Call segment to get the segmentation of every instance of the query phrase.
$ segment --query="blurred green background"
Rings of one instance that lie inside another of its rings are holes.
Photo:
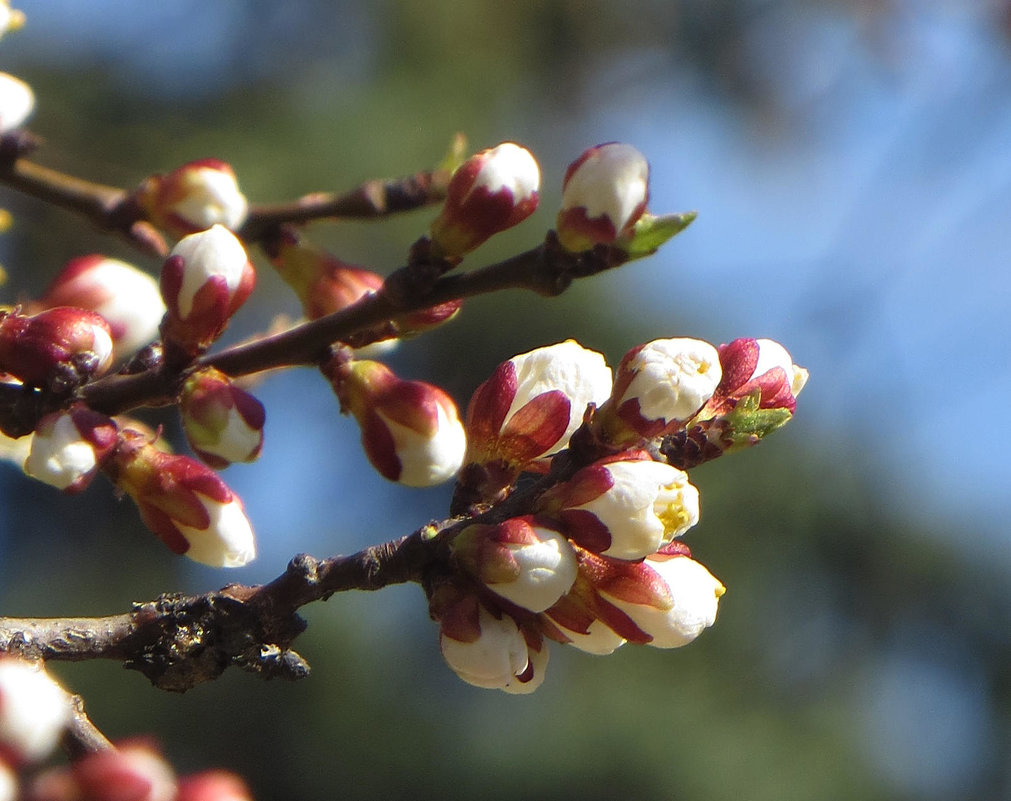
[[[603,659],[555,647],[545,686],[520,699],[466,686],[443,665],[419,587],[340,596],[305,610],[311,627],[298,643],[315,672],[301,684],[264,683],[236,671],[182,696],[164,694],[113,663],[56,666],[110,737],[155,733],[182,772],[220,765],[244,773],[261,799],[405,798],[948,799],[1011,799],[1011,612],[1006,403],[1011,197],[1011,11],[999,0],[648,0],[623,4],[568,0],[370,0],[223,3],[24,0],[29,26],[0,43],[0,67],[30,82],[39,97],[31,128],[46,140],[36,160],[101,182],[132,187],[146,175],[207,155],[230,161],[254,203],[352,187],[367,178],[407,174],[437,163],[457,130],[477,149],[515,139],[538,154],[544,176],[541,210],[528,223],[484,246],[472,261],[491,261],[532,245],[552,223],[565,167],[585,146],[619,138],[637,145],[651,161],[653,211],[699,210],[699,221],[652,259],[578,285],[553,301],[515,292],[470,301],[454,324],[402,346],[392,361],[402,375],[438,381],[462,403],[497,363],[520,351],[573,336],[616,362],[632,344],[662,336],[778,338],[812,374],[794,422],[761,448],[699,468],[692,476],[703,492],[703,522],[686,538],[693,551],[728,587],[716,627],[679,652],[627,647]],[[296,553],[341,554],[405,533],[446,511],[449,490],[413,491],[386,484],[367,469],[356,434],[316,373],[297,370],[271,377],[257,390],[268,409],[267,441],[260,464],[229,468],[224,478],[243,495],[260,537],[261,556],[252,567],[224,574],[173,559],[102,482],[69,499],[0,465],[0,615],[108,615],[165,591],[199,591],[271,578]],[[0,188],[0,204],[15,213],[16,227],[0,240],[0,258],[10,274],[3,300],[32,296],[72,257],[97,250],[158,269],[80,220]],[[345,258],[385,272],[397,267],[435,212],[422,211],[383,223],[315,223],[308,234]],[[252,305],[237,317],[229,338],[252,333],[296,302],[264,267]]]

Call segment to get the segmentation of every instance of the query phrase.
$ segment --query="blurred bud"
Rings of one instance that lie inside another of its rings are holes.
[[[602,460],[581,469],[568,481],[553,488],[541,497],[542,510],[561,521],[573,540],[588,550],[618,559],[640,559],[653,553],[695,525],[699,519],[699,492],[689,481],[686,473],[667,464],[653,461],[645,454],[624,454]]]
[[[204,462],[218,469],[226,467],[233,462],[251,462],[257,459],[262,448],[265,413],[263,405],[253,396],[233,383],[227,375],[213,368],[203,368],[191,374],[184,382],[179,401],[183,427],[188,443]]]
[[[172,768],[153,746],[144,742],[137,741],[118,744],[116,748],[90,753],[71,767],[72,777],[80,792],[80,797],[89,801],[175,801],[177,794],[176,780]]]
[[[0,72],[0,134],[5,134],[22,126],[34,110],[35,102],[34,94],[30,86],[23,81],[9,74]]]
[[[97,312],[109,323],[114,347],[114,357],[118,359],[130,355],[157,338],[159,325],[166,309],[154,278],[125,262],[98,254],[93,254],[71,260],[45,291],[40,301],[42,307],[72,306]]]
[[[353,360],[338,355],[322,369],[331,383],[344,411],[352,413],[361,428],[363,448],[370,462],[383,477],[413,487],[429,487],[445,482],[454,476],[461,466],[466,446],[466,436],[453,400],[441,389],[425,382],[402,380],[383,364],[368,360]]]
[[[646,439],[659,436],[691,418],[712,397],[721,378],[720,358],[716,348],[704,341],[686,338],[656,340],[630,350],[620,362],[611,397],[594,418],[594,426],[602,439],[616,447],[634,446]]]
[[[533,691],[543,682],[548,656],[548,649],[539,633],[526,629],[522,631],[510,614],[489,609],[474,594],[461,593],[435,614],[440,623],[440,649],[447,664],[464,681],[475,686],[491,689],[500,689],[513,694],[525,694]]]
[[[0,801],[16,801],[19,797],[19,781],[17,773],[0,757]]]
[[[235,235],[221,225],[214,225],[210,229],[184,237],[172,250],[162,269],[160,287],[168,311],[162,324],[162,332],[167,344],[171,342],[192,357],[206,349],[223,331],[232,315],[248,298],[255,283],[255,273],[242,244]]]
[[[55,749],[71,717],[70,699],[66,692],[48,676],[40,664],[33,664],[11,656],[0,655],[0,762],[7,761],[15,767],[44,759]]]
[[[74,404],[68,410],[50,413],[41,419],[31,442],[31,449],[24,463],[24,471],[31,476],[68,493],[76,493],[88,486],[102,462],[117,442],[117,427],[111,419],[80,404]]]
[[[580,426],[587,404],[604,402],[611,390],[611,371],[601,354],[583,347],[572,339],[518,355],[499,365],[491,377],[476,389],[467,410],[467,428],[469,439],[467,462],[484,464],[499,461],[518,469],[534,460],[550,455],[565,447],[570,436]]]
[[[448,187],[447,199],[441,213],[431,226],[431,237],[436,254],[446,258],[456,259],[469,253],[493,235],[517,225],[533,213],[537,206],[540,175],[538,164],[530,152],[517,144],[506,142],[493,148],[484,150],[471,157],[455,171]]]
[[[147,179],[138,190],[138,200],[154,224],[179,237],[205,230],[219,224],[236,232],[246,219],[248,211],[247,200],[239,189],[235,173],[227,163],[214,159],[202,159],[185,164],[166,175],[156,175]]]
[[[253,801],[252,793],[244,781],[238,776],[230,772],[219,770],[211,770],[181,778],[179,782],[178,796],[175,801]]]
[[[58,393],[68,392],[93,377],[105,372],[112,363],[113,347],[110,326],[100,315],[94,312],[71,307],[57,307],[28,316],[15,312],[0,312],[0,372],[10,373],[28,385],[45,388]]]
[[[103,470],[115,484],[135,501],[145,524],[175,553],[184,554],[195,561],[215,567],[240,567],[253,560],[256,550],[253,532],[240,500],[212,469],[189,457],[165,453],[157,449],[146,437],[131,430],[120,431],[119,446],[104,463]]]
[[[452,541],[453,556],[459,565],[495,593],[516,605],[532,612],[541,612],[556,603],[571,587],[578,571],[576,557],[566,537],[547,521],[530,516],[509,519],[496,525],[473,525],[466,528]]]
[[[563,247],[572,252],[580,252],[592,249],[597,244],[614,244],[630,234],[633,227],[645,210],[648,199],[648,164],[644,156],[633,146],[621,143],[606,143],[586,150],[569,167],[564,178],[561,208],[556,223],[559,240]]]
[[[25,16],[22,11],[11,8],[9,0],[0,0],[0,36],[19,29],[25,25]]]
[[[648,636],[648,645],[660,648],[675,648],[691,643],[704,629],[715,623],[719,598],[725,593],[725,588],[703,565],[682,554],[669,555],[662,552],[651,556],[636,566],[636,581],[629,581],[627,576],[621,581],[602,582],[596,587],[600,597],[628,616],[640,630]]]

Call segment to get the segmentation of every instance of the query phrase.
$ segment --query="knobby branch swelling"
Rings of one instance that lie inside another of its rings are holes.
[[[780,343],[744,337],[719,346],[688,337],[663,338],[633,346],[612,371],[602,355],[569,339],[508,358],[477,387],[463,415],[447,392],[427,382],[398,377],[381,359],[388,347],[451,321],[469,297],[517,287],[553,297],[578,280],[650,255],[694,220],[694,213],[655,215],[649,211],[648,163],[632,145],[612,142],[589,148],[567,167],[556,224],[536,247],[503,261],[466,271],[461,266],[485,240],[528,219],[538,205],[541,169],[530,151],[510,141],[466,157],[460,138],[441,167],[401,179],[371,181],[345,194],[312,193],[290,204],[249,205],[229,164],[208,157],[144,179],[133,191],[97,184],[26,160],[36,141],[22,126],[35,100],[26,84],[0,73],[0,183],[83,216],[162,261],[158,280],[124,262],[93,254],[72,260],[39,298],[0,311],[0,424],[7,454],[30,476],[72,495],[102,474],[135,503],[141,520],[172,552],[221,569],[245,565],[256,557],[256,537],[241,500],[216,472],[234,462],[255,462],[267,430],[267,410],[238,378],[285,367],[314,365],[358,427],[363,451],[380,476],[411,488],[456,482],[447,518],[350,556],[296,556],[276,579],[260,586],[233,584],[199,595],[165,594],[109,617],[0,620],[0,787],[47,780],[25,776],[62,736],[76,762],[51,799],[84,796],[129,768],[149,782],[168,781],[165,798],[202,799],[149,752],[111,748],[74,700],[36,666],[48,661],[117,660],[162,688],[182,692],[235,666],[265,677],[303,678],[310,668],[291,645],[306,627],[297,610],[339,592],[414,581],[423,588],[446,664],[469,684],[524,695],[543,684],[551,641],[599,655],[630,643],[670,649],[688,644],[714,623],[724,585],[693,557],[683,537],[699,520],[699,494],[687,471],[706,461],[753,446],[791,419],[807,375]],[[442,203],[402,266],[387,276],[346,263],[308,240],[307,224],[415,210]],[[298,296],[305,321],[220,351],[213,346],[255,287],[254,246]],[[190,455],[171,453],[135,414],[150,406],[177,406]]]

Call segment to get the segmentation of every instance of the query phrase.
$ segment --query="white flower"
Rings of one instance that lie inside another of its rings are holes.
[[[14,758],[26,762],[34,762],[43,759],[53,751],[70,719],[71,709],[68,695],[39,666],[11,657],[0,657],[0,752],[12,753]]]
[[[654,604],[640,604],[616,597],[601,589],[600,594],[630,617],[640,629],[653,638],[649,645],[660,648],[673,648],[688,644],[716,621],[718,600],[725,593],[725,587],[702,565],[686,556],[657,556],[644,562],[667,588],[667,598],[662,602]]]
[[[23,81],[9,74],[0,72],[0,134],[4,134],[21,126],[28,118],[34,109],[35,101],[34,93],[29,85]]]
[[[496,617],[482,605],[478,605],[479,638],[471,642],[462,642],[446,635],[444,630],[440,635],[440,646],[444,659],[452,670],[465,682],[482,688],[503,689],[513,683],[529,666],[528,647],[514,620],[507,614]]]
[[[719,355],[715,347],[704,341],[688,338],[654,340],[626,356],[620,365],[618,385],[627,382],[621,396],[615,399],[615,406],[619,407],[633,399],[638,401],[639,416],[648,422],[659,421],[666,423],[688,420],[711,398],[722,376]]]
[[[806,369],[795,365],[789,352],[779,343],[769,339],[756,339],[759,349],[759,359],[751,378],[757,378],[772,368],[781,367],[786,374],[792,394],[796,398],[807,382],[809,374]]]
[[[581,490],[576,492],[576,497],[585,497],[585,488],[592,481],[604,490],[583,504],[563,507],[561,516],[571,531],[574,539],[592,550],[593,532],[581,537],[580,525],[594,529],[601,528],[602,540],[609,538],[610,545],[598,552],[609,557],[628,560],[639,559],[653,553],[695,525],[699,519],[699,492],[689,481],[686,473],[668,464],[647,460],[629,460],[589,466],[572,478],[572,486]],[[583,543],[587,536],[592,541]]]

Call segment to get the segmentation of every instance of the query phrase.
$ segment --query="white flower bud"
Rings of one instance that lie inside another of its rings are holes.
[[[4,134],[21,126],[28,118],[34,109],[35,101],[34,93],[29,85],[23,81],[9,74],[0,72],[0,134]]]
[[[795,365],[789,352],[779,343],[769,339],[757,339],[759,350],[759,358],[752,377],[755,378],[776,367],[782,368],[786,374],[792,394],[796,398],[807,382],[809,374],[806,369]]]
[[[41,667],[12,657],[0,657],[0,750],[20,762],[36,762],[46,757],[53,751],[70,720],[71,710],[68,694],[47,675]]]
[[[528,667],[529,661],[527,645],[513,618],[506,614],[497,617],[479,603],[478,607],[478,624],[481,632],[475,641],[463,642],[452,638],[443,630],[440,635],[440,646],[444,659],[452,670],[464,681],[475,686],[492,689],[503,689],[515,681]]]

